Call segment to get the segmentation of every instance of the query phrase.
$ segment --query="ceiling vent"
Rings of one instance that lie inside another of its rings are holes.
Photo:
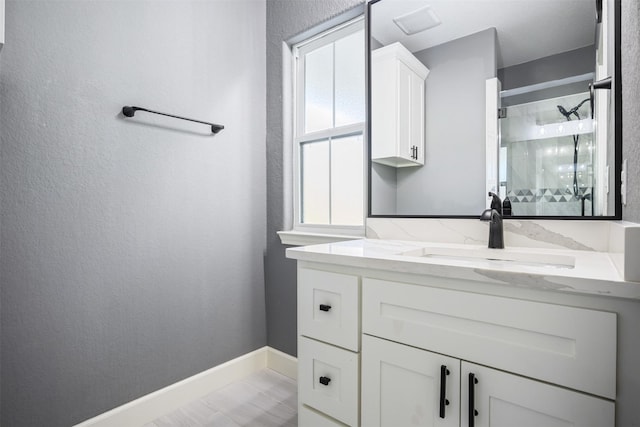
[[[410,35],[418,33],[441,24],[441,21],[430,6],[426,6],[421,8],[397,17],[392,19],[394,22],[405,34]]]

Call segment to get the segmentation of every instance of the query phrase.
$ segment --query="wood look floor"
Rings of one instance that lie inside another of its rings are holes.
[[[297,385],[295,381],[271,370],[264,369],[242,380],[235,382],[209,394],[173,412],[160,417],[143,427],[233,427],[245,426],[258,427],[297,427]]]

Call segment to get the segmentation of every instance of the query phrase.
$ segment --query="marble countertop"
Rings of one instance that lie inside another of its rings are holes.
[[[563,249],[518,248],[488,249],[483,245],[479,245],[372,239],[355,240],[292,248],[287,249],[287,257],[303,261],[325,263],[369,269],[385,270],[394,272],[427,275],[485,282],[536,289],[632,299],[640,299],[640,282],[626,282],[612,261],[611,253]],[[498,250],[496,258],[514,254],[516,258],[541,257],[552,261],[542,264],[467,257],[463,254],[477,253],[484,254]],[[554,265],[555,258],[560,265],[562,260],[571,260],[571,266]],[[450,254],[452,255],[418,256],[422,253]]]

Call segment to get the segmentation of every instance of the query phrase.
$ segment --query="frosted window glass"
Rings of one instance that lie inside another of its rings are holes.
[[[364,29],[335,42],[335,127],[361,122],[365,121],[365,89],[364,74],[365,64]]]
[[[330,224],[330,158],[330,148],[328,139],[323,141],[306,143],[301,145],[301,165],[302,171],[301,178],[301,223],[324,224]]]
[[[304,102],[305,118],[305,124],[304,128],[306,133],[311,132],[328,129],[333,126],[333,43],[310,52],[305,55],[305,98]]]
[[[362,135],[332,139],[331,144],[331,225],[363,225],[364,211],[363,191],[364,183],[363,139]]]

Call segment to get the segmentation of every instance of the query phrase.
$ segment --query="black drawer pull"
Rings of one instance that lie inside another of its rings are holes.
[[[331,379],[327,377],[323,376],[319,378],[319,382],[324,385],[326,386],[330,383]]]
[[[440,381],[441,379],[440,388],[440,407],[439,414],[440,418],[445,418],[445,406],[450,404],[446,396],[446,376],[450,374],[450,372],[445,365],[441,365],[441,370]]]
[[[328,312],[332,307],[330,305],[320,304],[319,307],[320,310],[326,312]]]
[[[468,427],[474,427],[475,416],[478,416],[478,411],[474,408],[475,402],[474,404],[475,396],[475,384],[478,384],[478,380],[473,373],[469,373],[468,385],[469,387],[469,399],[468,406],[469,404],[468,421]]]

